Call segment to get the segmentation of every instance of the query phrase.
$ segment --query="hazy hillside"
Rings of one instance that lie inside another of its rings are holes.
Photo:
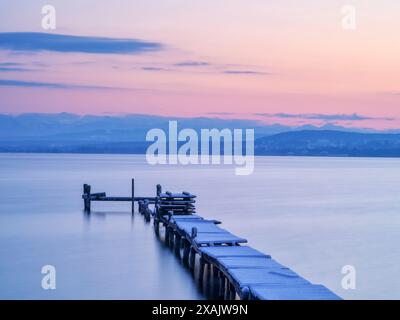
[[[264,126],[255,121],[249,120],[232,120],[213,118],[170,118],[158,116],[137,114],[123,115],[87,115],[83,116],[66,113],[61,113],[57,114],[42,114],[0,115],[0,140],[18,140],[18,141],[35,139],[54,141],[143,141],[148,131],[153,128],[160,128],[168,131],[168,122],[171,120],[178,120],[178,129],[191,128],[197,130],[204,128],[256,128],[257,135],[263,136],[291,130],[291,127],[276,125]]]
[[[287,132],[261,138],[256,140],[255,145],[256,154],[265,155],[290,155],[313,156],[375,156],[400,157],[400,134],[381,134],[345,132],[328,130],[322,131],[308,130],[310,131]]]
[[[158,116],[133,114],[117,116],[99,115],[95,116],[91,115],[83,116],[65,113],[59,114],[42,114],[0,115],[0,152],[49,152],[72,153],[144,153],[149,145],[145,140],[146,133],[153,128],[161,128],[167,132],[169,118]],[[255,128],[255,153],[259,155],[293,155],[316,156],[381,156],[396,157],[400,156],[400,134],[376,133],[367,133],[366,129],[359,132],[350,132],[345,128],[329,125],[320,128],[309,125],[300,127],[291,127],[279,125],[264,125],[256,121],[248,120],[230,120],[214,118],[178,118],[178,129],[191,128],[199,132],[201,128],[236,129]]]

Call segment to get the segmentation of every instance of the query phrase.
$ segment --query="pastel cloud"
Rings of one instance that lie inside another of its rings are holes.
[[[44,82],[26,81],[14,80],[0,79],[0,86],[13,87],[36,88],[59,89],[78,89],[101,90],[124,90],[127,88],[108,87],[104,86],[86,85],[72,84],[62,83]]]
[[[80,36],[30,32],[6,32],[0,34],[0,49],[5,50],[9,50],[19,52],[34,52],[47,51],[67,53],[70,52],[79,53],[102,54],[137,54],[145,52],[161,50],[163,47],[161,43],[144,41],[135,39],[125,39],[100,37]]]
[[[203,61],[183,61],[181,62],[175,63],[174,66],[179,67],[196,67],[209,66],[210,64],[210,63]]]
[[[235,75],[265,75],[269,73],[267,73],[258,71],[250,70],[227,70],[223,71],[224,74]]]

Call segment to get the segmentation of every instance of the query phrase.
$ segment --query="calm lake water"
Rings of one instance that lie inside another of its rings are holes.
[[[197,195],[197,211],[200,215],[221,220],[224,228],[248,239],[251,246],[271,255],[312,282],[323,284],[344,298],[371,299],[400,298],[400,280],[398,276],[400,257],[400,159],[268,157],[257,157],[254,174],[247,176],[235,176],[233,166],[148,166],[143,156],[112,155],[0,154],[0,299],[203,299],[191,276],[171,253],[156,239],[151,224],[145,224],[140,216],[131,217],[129,203],[93,203],[91,216],[82,213],[82,183],[91,183],[93,192],[105,191],[110,195],[130,195],[130,177],[136,178],[136,195],[154,195],[156,183],[162,184],[164,190],[178,191],[187,190]],[[41,286],[41,267],[49,264],[55,266],[57,271],[57,290],[43,290]],[[341,286],[341,268],[346,265],[353,265],[357,270],[356,290],[344,290]]]

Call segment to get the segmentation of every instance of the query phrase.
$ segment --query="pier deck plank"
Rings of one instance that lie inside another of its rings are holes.
[[[180,221],[183,222],[185,222],[197,220],[203,220],[205,219],[197,215],[173,215],[170,220],[172,223]]]
[[[205,233],[203,232],[212,233],[223,233],[228,231],[218,227],[213,221],[201,220],[188,221],[186,220],[179,220],[175,222],[177,229],[189,235],[191,235],[192,231],[192,227],[197,229],[197,233]]]
[[[302,284],[310,284],[310,282],[305,279],[301,277],[290,269],[282,270],[271,270],[255,268],[256,269],[238,269],[234,268],[232,269],[228,269],[228,273],[231,278],[241,287],[255,285],[266,284],[264,285],[276,284],[284,286],[294,286]]]
[[[222,257],[271,257],[257,250],[247,246],[219,246],[217,247],[205,247],[199,248],[200,252],[207,257],[215,259]]]
[[[325,287],[321,285],[316,285],[309,284],[305,285],[294,286],[268,285],[254,285],[250,286],[250,290],[251,294],[254,299],[263,300],[341,300],[341,298]]]
[[[196,237],[192,240],[197,244],[195,245],[215,245],[228,244],[233,245],[241,243],[246,243],[247,241],[246,239],[238,237],[228,232],[221,232],[219,233],[198,233]]]
[[[223,267],[227,269],[239,268],[268,269],[287,269],[287,268],[273,259],[265,256],[257,257],[240,256],[238,257],[219,257],[218,260]]]
[[[161,193],[159,196],[161,200],[170,199],[192,199],[196,198],[196,196],[191,194],[173,193]]]

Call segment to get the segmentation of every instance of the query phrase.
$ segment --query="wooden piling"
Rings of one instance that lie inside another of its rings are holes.
[[[201,290],[202,289],[203,289],[204,278],[205,264],[204,258],[200,257],[199,262],[199,269],[198,282]]]
[[[192,239],[196,238],[197,236],[197,228],[195,227],[193,227],[191,231],[191,235]]]
[[[167,226],[165,226],[165,245],[168,246],[169,246],[170,236],[170,228]]]
[[[173,250],[175,239],[176,235],[177,236],[171,227],[169,242],[168,245],[171,250]]]
[[[210,289],[211,295],[213,299],[218,299],[219,287],[219,279],[218,277],[219,271],[215,265],[211,264],[209,264],[210,276]]]
[[[132,179],[131,190],[132,201],[131,204],[131,211],[133,215],[135,211],[134,203],[135,199],[134,194],[135,196],[135,179]]]
[[[190,269],[194,274],[195,266],[196,250],[192,247],[190,249],[189,266]]]
[[[188,267],[189,266],[189,262],[190,246],[190,242],[185,239],[183,239],[183,252],[182,261],[184,265]]]
[[[229,300],[229,281],[225,276],[224,279],[224,285],[223,283],[224,291],[224,296],[223,300]]]
[[[218,279],[218,292],[217,299],[222,300],[224,299],[225,280],[225,277],[221,271],[218,271],[217,275]]]
[[[90,199],[91,186],[87,184],[84,184],[83,187],[84,206],[84,211],[89,213],[91,210],[91,197]]]
[[[243,287],[245,288],[242,288],[240,295],[241,300],[249,300],[250,298],[250,291],[248,287]]]
[[[236,300],[236,292],[234,287],[230,282],[229,284],[229,300]]]
[[[142,214],[143,208],[143,201],[141,200],[139,201],[138,202],[138,211],[141,215]]]
[[[175,237],[174,248],[174,252],[176,256],[180,257],[181,242],[182,240],[180,235],[178,234],[176,234]]]
[[[205,276],[204,283],[206,296],[213,297],[215,296],[215,291],[213,277],[213,265],[210,263],[206,263],[205,266]]]
[[[155,217],[153,221],[154,225],[154,229],[157,236],[159,236],[159,233],[160,223],[158,219],[158,218]]]

